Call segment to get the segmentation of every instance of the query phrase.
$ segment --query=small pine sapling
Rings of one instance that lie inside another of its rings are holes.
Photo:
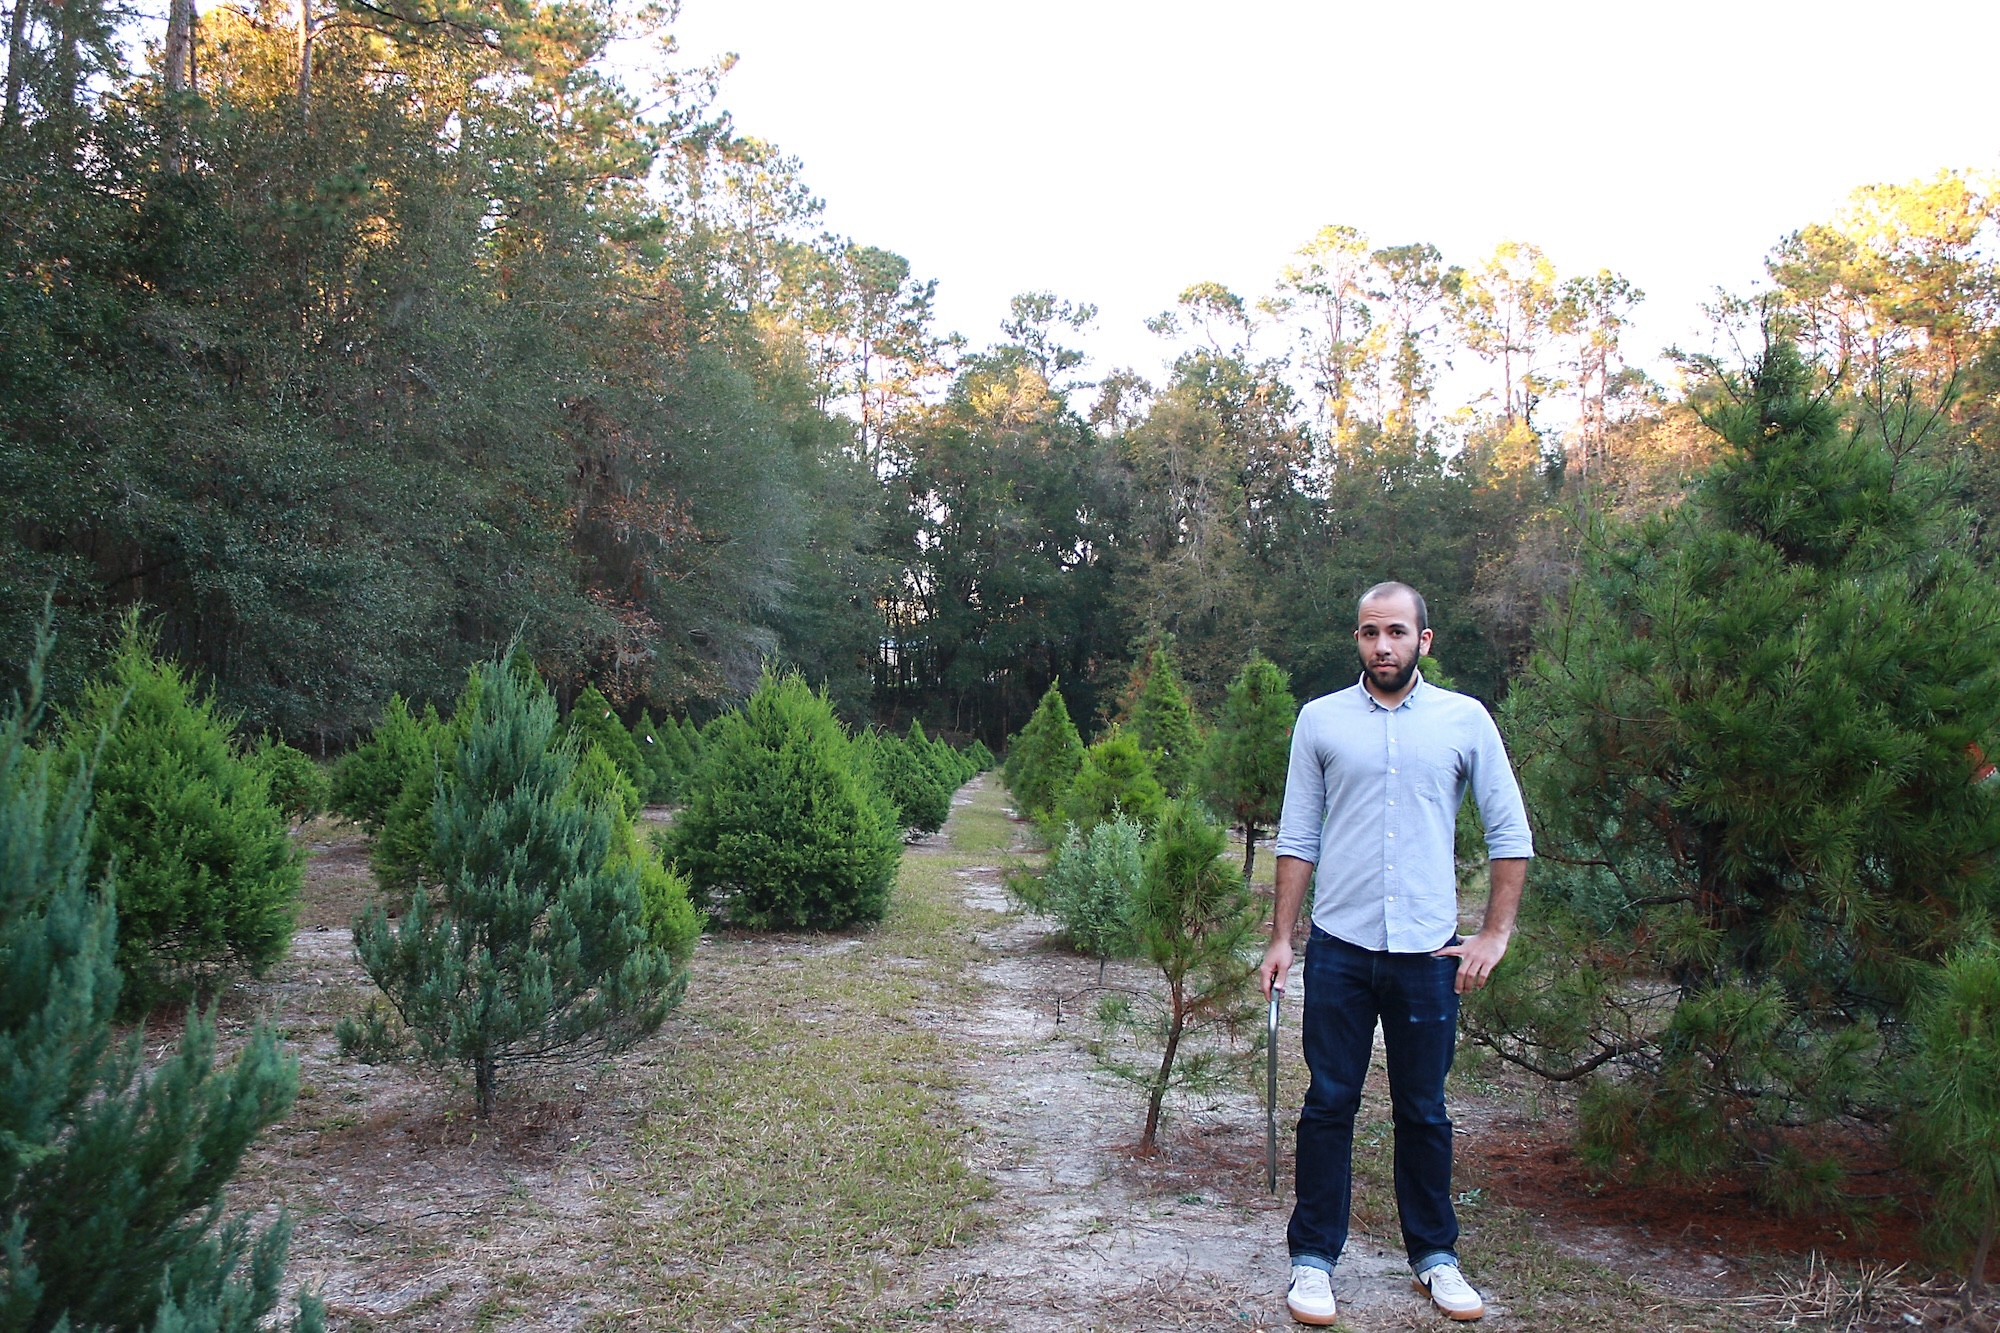
[[[995,758],[991,751],[982,740],[976,739],[963,752],[975,775],[990,771],[995,765]]]
[[[1083,760],[1083,746],[1057,684],[1052,684],[1038,705],[1036,711],[1009,747],[1004,779],[1024,814],[1033,817],[1045,815],[1054,809]]]
[[[1243,831],[1245,842],[1243,873],[1247,882],[1253,874],[1256,846],[1261,835],[1275,826],[1280,815],[1289,759],[1289,740],[1297,709],[1284,671],[1256,651],[1228,688],[1223,708],[1204,751],[1204,787],[1209,801]]]
[[[1148,827],[1157,819],[1167,797],[1148,757],[1132,734],[1122,729],[1114,729],[1086,750],[1081,765],[1064,792],[1058,810],[1063,818],[1087,831],[1122,814]]]
[[[928,834],[940,830],[949,814],[951,790],[928,754],[928,745],[885,733],[873,737],[870,760],[877,784],[888,801],[897,808],[900,827]]]
[[[1956,954],[1943,965],[1935,986],[1916,1004],[1913,1019],[1917,1050],[1907,1138],[1917,1161],[1939,1184],[1931,1230],[1942,1244],[1970,1245],[1964,1300],[1968,1312],[1985,1297],[1984,1277],[2000,1220],[2000,940],[1989,938]]]
[[[901,853],[896,813],[866,771],[825,695],[814,692],[799,674],[766,673],[745,706],[712,722],[682,813],[663,839],[663,850],[689,875],[706,906],[723,911],[732,925],[760,928],[833,928],[882,918]]]
[[[252,749],[248,758],[252,767],[264,776],[272,803],[294,821],[306,822],[327,809],[331,794],[331,782],[327,774],[307,755],[279,739],[264,735]]]
[[[1153,1152],[1167,1093],[1219,1086],[1254,1053],[1254,1047],[1237,1048],[1232,1038],[1253,1019],[1258,1007],[1254,983],[1262,909],[1226,856],[1227,835],[1190,803],[1176,800],[1165,805],[1146,851],[1131,914],[1140,954],[1161,971],[1164,992],[1137,1005],[1114,998],[1100,1007],[1099,1017],[1112,1034],[1133,1033],[1159,1046],[1158,1064],[1120,1059],[1108,1045],[1100,1048],[1100,1061],[1112,1072],[1142,1085],[1148,1093],[1148,1110],[1139,1150]]]
[[[642,793],[649,804],[665,804],[673,800],[686,773],[676,762],[675,752],[664,740],[649,711],[644,709],[631,728],[631,737],[645,767],[647,781]]]
[[[290,1224],[283,1216],[259,1233],[242,1216],[224,1219],[225,1192],[250,1145],[289,1108],[297,1087],[297,1067],[260,1023],[231,1063],[217,1067],[215,1017],[190,1012],[177,1050],[149,1068],[143,1028],[117,1042],[112,1027],[121,984],[116,959],[116,872],[92,874],[90,813],[96,748],[74,757],[66,784],[57,784],[50,759],[28,745],[49,642],[45,629],[29,669],[30,699],[0,715],[0,1085],[0,1322],[8,1329],[173,1329],[191,1333],[258,1333],[277,1305]],[[322,1317],[317,1301],[302,1295],[294,1333],[318,1333]]]
[[[594,744],[599,746],[643,796],[651,787],[651,771],[626,727],[603,694],[593,686],[586,686],[577,697],[568,717],[568,730],[576,738],[579,754]]]
[[[1178,672],[1170,647],[1157,642],[1150,650],[1141,669],[1143,675],[1130,708],[1130,721],[1141,748],[1154,755],[1156,777],[1168,795],[1178,797],[1189,795],[1197,777],[1197,768],[1203,746],[1201,729]]]
[[[271,803],[267,777],[238,753],[231,730],[212,699],[198,697],[193,684],[175,665],[157,656],[151,639],[131,616],[106,677],[87,688],[77,712],[67,718],[62,746],[72,769],[96,756],[93,876],[101,878],[115,864],[118,883],[119,957],[128,1005],[138,1008],[212,984],[228,971],[259,972],[283,955],[290,941],[303,861],[290,844],[286,815]]]
[[[579,789],[579,757],[562,733],[554,701],[533,676],[494,666],[486,669],[451,759],[450,779],[437,785],[433,805],[434,859],[401,920],[392,926],[378,901],[355,924],[355,946],[363,966],[381,988],[428,1059],[470,1067],[481,1118],[495,1110],[499,1074],[511,1068],[599,1057],[625,1049],[657,1029],[684,986],[684,974],[649,936],[638,866],[622,862],[603,793]],[[599,758],[597,776],[612,785],[621,806],[630,787],[614,766]]]
[[[1105,959],[1127,956],[1134,950],[1132,914],[1142,871],[1144,829],[1121,814],[1084,833],[1070,823],[1041,886],[1042,908],[1059,920],[1072,947],[1100,961],[1100,983]]]
[[[347,754],[335,765],[330,808],[336,813],[361,824],[371,836],[380,833],[390,809],[405,788],[414,768],[429,767],[432,758],[423,720],[412,714],[402,696],[392,696],[369,740]]]

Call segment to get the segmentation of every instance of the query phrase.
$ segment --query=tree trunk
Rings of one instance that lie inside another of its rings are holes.
[[[474,1064],[477,1108],[477,1114],[481,1119],[490,1118],[496,1104],[495,1078],[495,1063],[490,1055],[475,1056]]]
[[[190,89],[190,51],[193,27],[193,0],[170,0],[164,51],[164,70],[165,88],[169,94],[184,93]]]
[[[1184,1031],[1185,1019],[1176,996],[1175,1005],[1161,1065],[1153,1086],[1146,1123],[1139,1145],[1140,1151],[1149,1152],[1154,1150],[1164,1095],[1168,1087],[1179,1041]]]
[[[192,83],[192,51],[194,16],[193,0],[170,0],[164,52],[164,79],[166,95],[166,148],[165,166],[168,173],[179,174],[184,166],[181,138],[181,119],[178,100],[190,91]]]
[[[1991,1252],[1996,1230],[1996,1214],[2000,1214],[2000,1203],[1989,1201],[1980,1236],[1969,1264],[1964,1296],[1964,1307],[1969,1314],[1978,1302],[1983,1300],[1985,1288],[1984,1279],[1985,1271]]]
[[[1245,850],[1243,866],[1243,875],[1246,885],[1251,880],[1254,863],[1255,849],[1259,831],[1254,823],[1246,821],[1244,825],[1245,839]]]
[[[8,65],[4,109],[0,109],[0,140],[4,140],[14,129],[21,113],[20,102],[24,76],[27,16],[32,0],[16,0],[11,17],[8,41]]]
[[[302,122],[309,116],[312,72],[312,17],[311,0],[298,0],[297,12],[298,20],[298,106],[300,118]]]

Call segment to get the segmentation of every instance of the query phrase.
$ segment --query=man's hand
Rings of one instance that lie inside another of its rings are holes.
[[[1288,939],[1273,939],[1268,946],[1260,971],[1261,988],[1268,1002],[1274,982],[1278,983],[1281,990],[1283,979],[1287,976],[1293,961],[1293,949]]]
[[[1493,969],[1504,957],[1511,932],[1502,932],[1488,929],[1465,939],[1458,945],[1444,947],[1431,956],[1438,957],[1455,957],[1460,961],[1454,984],[1455,991],[1460,994],[1483,988]]]

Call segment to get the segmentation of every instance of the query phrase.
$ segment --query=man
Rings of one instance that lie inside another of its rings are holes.
[[[1403,1239],[1417,1287],[1452,1319],[1480,1319],[1484,1301],[1459,1272],[1451,1188],[1452,1130],[1443,1087],[1453,1057],[1460,994],[1482,987],[1508,947],[1532,846],[1520,793],[1496,727],[1480,702],[1424,682],[1417,664],[1432,642],[1424,599],[1408,585],[1384,582],[1361,596],[1355,634],[1363,670],[1357,685],[1306,703],[1295,726],[1279,835],[1272,933],[1260,974],[1267,997],[1292,966],[1292,928],[1317,865],[1317,885],[1304,970],[1303,1045],[1311,1080],[1298,1126],[1295,1207],[1287,1234],[1293,1267],[1287,1307],[1301,1324],[1331,1325],[1337,1314],[1330,1278],[1348,1237],[1353,1129],[1379,1018],[1383,1030],[1394,1127],[1394,1176]],[[1469,939],[1458,936],[1454,835],[1457,808],[1470,787],[1485,825],[1492,883],[1482,929]]]

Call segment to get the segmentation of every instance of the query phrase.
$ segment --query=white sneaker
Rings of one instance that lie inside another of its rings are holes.
[[[1291,1284],[1286,1298],[1288,1309],[1296,1322],[1316,1326],[1329,1326],[1335,1323],[1337,1316],[1336,1301],[1331,1286],[1330,1275],[1322,1269],[1307,1265],[1293,1265]]]
[[[1480,1319],[1484,1313],[1483,1301],[1479,1294],[1463,1277],[1455,1263],[1446,1261],[1434,1265],[1417,1274],[1413,1282],[1418,1290],[1428,1296],[1436,1308],[1453,1320],[1467,1321]]]

